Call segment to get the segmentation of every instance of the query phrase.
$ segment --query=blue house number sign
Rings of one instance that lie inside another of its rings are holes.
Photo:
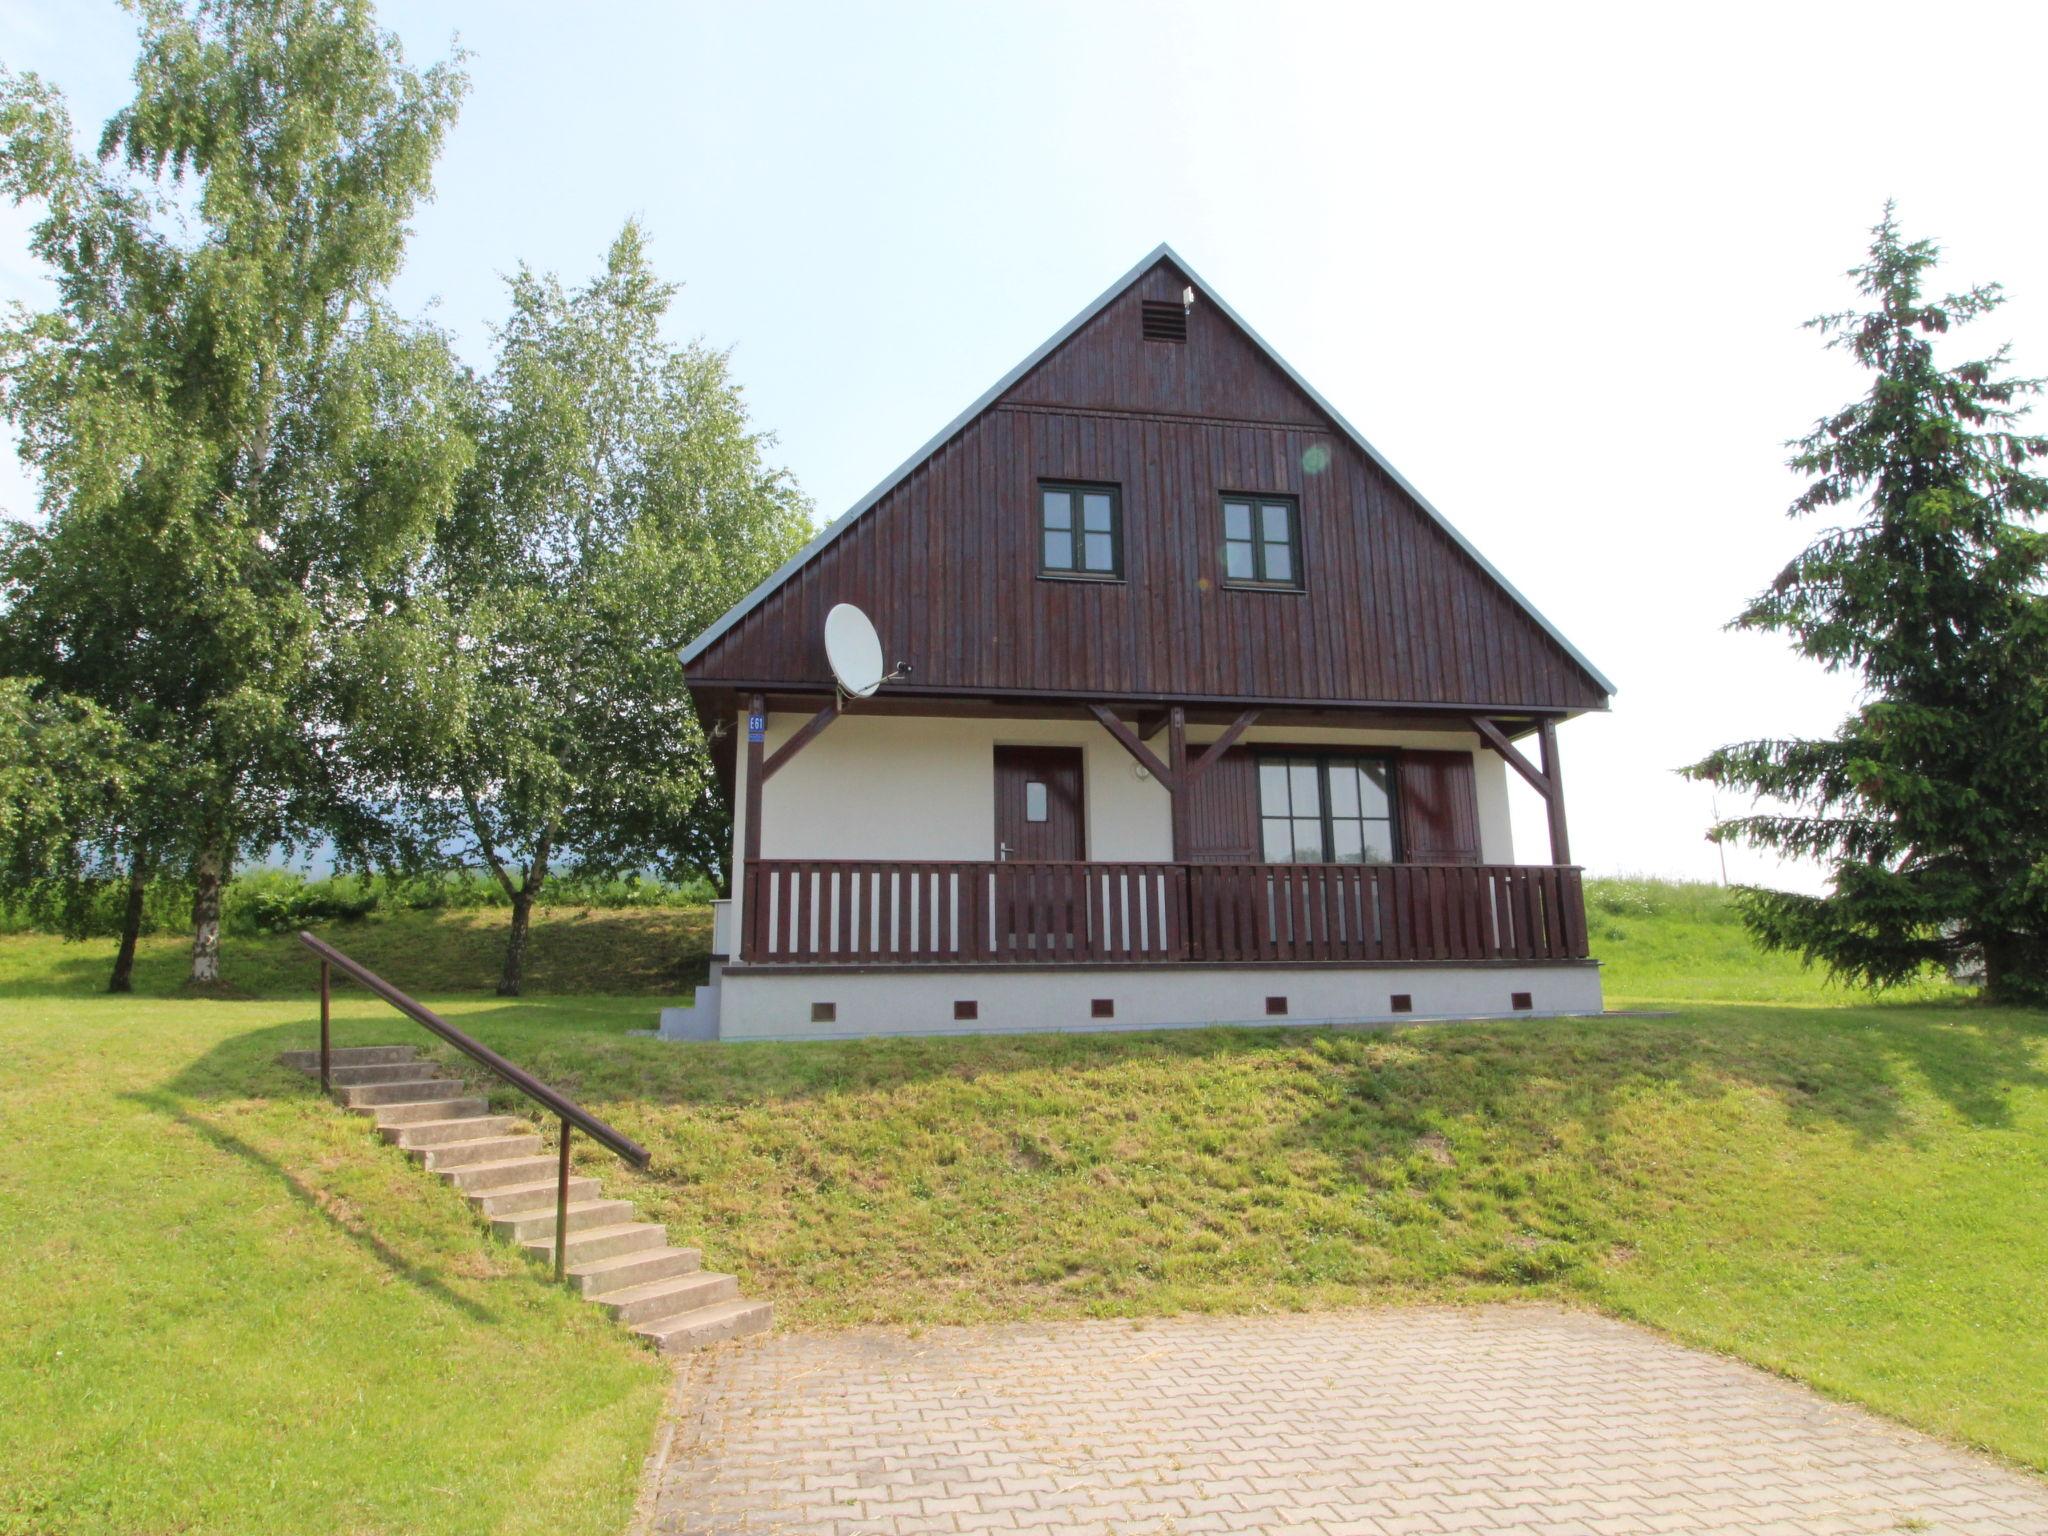
[[[750,742],[765,742],[765,714],[750,713],[747,718],[747,726],[748,738]]]

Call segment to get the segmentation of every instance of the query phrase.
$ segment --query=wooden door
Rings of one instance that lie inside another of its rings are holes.
[[[1078,748],[998,746],[995,750],[995,827],[996,855],[999,860],[1080,860],[1085,858],[1082,751]]]

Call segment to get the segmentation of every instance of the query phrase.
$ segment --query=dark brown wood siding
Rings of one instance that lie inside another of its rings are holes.
[[[1193,863],[1250,863],[1260,859],[1256,757],[1247,748],[1230,748],[1195,782],[1190,794],[1187,857]]]
[[[1402,840],[1400,858],[1407,863],[1479,864],[1480,840],[1473,759],[1469,753],[1452,751],[1404,751],[1398,755],[1396,797]]]
[[[856,602],[875,619],[889,659],[915,668],[905,688],[1104,696],[1512,706],[1566,710],[1602,707],[1605,695],[1584,670],[1383,471],[1328,422],[1224,317],[1198,302],[1185,345],[1139,339],[1136,300],[1178,294],[1182,276],[1163,265],[1132,287],[808,562],[691,665],[692,684],[830,685],[821,642],[824,612],[835,602]],[[1124,582],[1066,582],[1037,576],[1036,485],[1043,478],[1110,482],[1122,486]],[[1223,586],[1219,498],[1224,492],[1283,493],[1299,498],[1304,592],[1247,591]]]

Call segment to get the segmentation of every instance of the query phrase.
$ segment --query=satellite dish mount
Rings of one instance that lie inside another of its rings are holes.
[[[870,698],[883,683],[907,678],[912,670],[908,662],[899,662],[893,670],[884,671],[884,655],[877,631],[864,612],[854,604],[838,603],[825,615],[824,638],[827,658],[842,699]]]

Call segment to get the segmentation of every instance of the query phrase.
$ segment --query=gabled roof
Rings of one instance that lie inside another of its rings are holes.
[[[1171,264],[1372,461],[1568,655],[1609,696],[1616,686],[1343,416],[1240,316],[1170,245],[1163,241],[930,439],[852,507],[828,525],[788,561],[678,653],[686,667],[895,488],[909,475],[1162,260]]]

